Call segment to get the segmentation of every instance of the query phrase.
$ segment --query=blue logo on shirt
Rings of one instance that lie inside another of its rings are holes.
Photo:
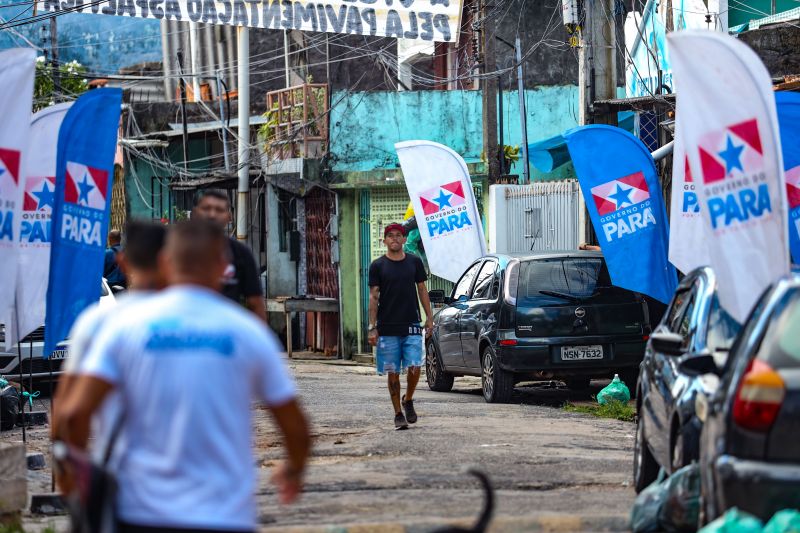
[[[207,350],[225,357],[231,357],[234,352],[234,343],[232,337],[228,334],[217,333],[194,330],[176,330],[172,328],[168,330],[161,325],[153,327],[152,334],[145,346],[146,350],[153,352],[201,350]]]

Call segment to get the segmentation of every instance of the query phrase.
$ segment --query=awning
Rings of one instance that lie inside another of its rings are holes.
[[[560,134],[544,140],[528,145],[528,155],[530,163],[538,170],[545,173],[549,173],[570,161],[570,157],[564,137]],[[634,112],[628,111],[618,112],[618,126],[623,129],[632,133],[634,132],[635,122],[635,116]]]

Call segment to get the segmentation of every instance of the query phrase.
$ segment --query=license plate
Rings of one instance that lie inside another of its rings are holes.
[[[587,360],[603,359],[603,347],[600,345],[590,345],[586,346],[561,346],[561,359],[564,361]]]
[[[66,349],[56,349],[52,354],[50,358],[54,360],[62,360],[66,358],[67,358],[68,354]]]

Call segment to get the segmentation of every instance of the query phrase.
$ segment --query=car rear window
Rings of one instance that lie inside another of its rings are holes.
[[[598,289],[611,286],[610,277],[604,261],[599,258],[554,258],[527,261],[520,278],[519,294],[529,298],[538,298],[542,296],[541,290],[553,293],[558,293],[581,299],[585,299],[594,295]]]
[[[800,368],[800,317],[800,289],[796,289],[786,295],[784,301],[780,304],[776,313],[773,317],[760,348],[758,357],[766,362],[775,369]]]

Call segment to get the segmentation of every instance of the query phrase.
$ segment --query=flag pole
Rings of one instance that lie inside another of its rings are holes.
[[[49,415],[50,423],[53,424],[53,378],[52,361],[52,357],[48,357],[49,383],[49,393],[50,411]],[[55,471],[52,450],[51,446],[51,470],[51,492],[55,492]]]
[[[25,412],[25,404],[23,392],[24,392],[24,378],[22,366],[21,344],[18,313],[18,302],[15,293],[14,304],[14,325],[16,330],[16,334],[18,358],[20,388],[19,395],[21,406],[23,443],[27,443]]]

